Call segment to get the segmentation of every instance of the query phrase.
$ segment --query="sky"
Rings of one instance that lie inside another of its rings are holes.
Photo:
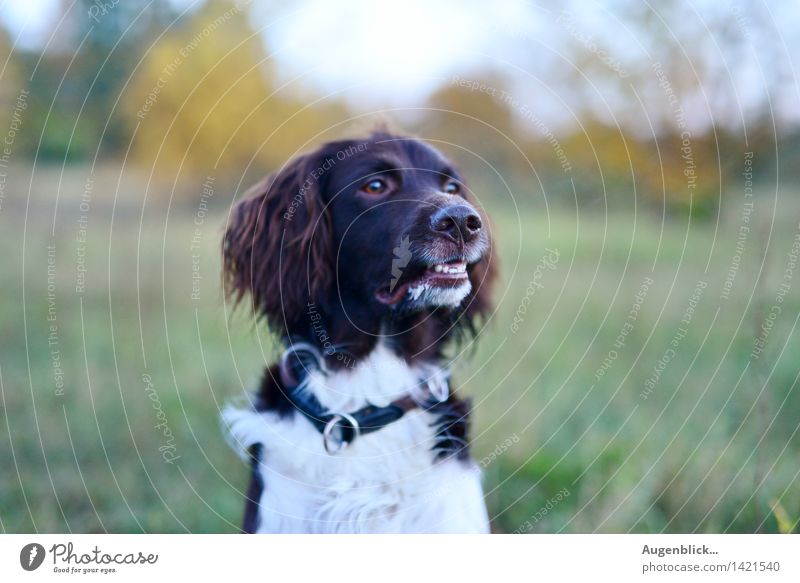
[[[34,47],[39,45],[57,12],[59,0],[0,0],[0,17],[14,38],[19,38],[18,44],[24,47]]]
[[[353,85],[366,85],[367,92],[379,94],[381,99],[402,101],[423,97],[455,71],[480,66],[497,47],[499,35],[524,29],[535,30],[537,24],[525,0],[514,0],[505,4],[503,10],[486,11],[487,3],[473,0],[441,0],[437,2],[418,0],[384,3],[373,0],[352,0],[346,4],[324,0],[310,0],[300,9],[285,15],[268,39],[269,48],[277,51],[285,70],[308,72],[316,84],[330,91]]]
[[[287,79],[301,75],[318,89],[332,91],[352,86],[361,86],[366,97],[372,96],[383,101],[404,101],[422,98],[455,71],[477,67],[497,52],[502,40],[533,34],[541,24],[535,17],[535,5],[526,0],[506,0],[502,10],[486,10],[486,3],[475,0],[441,0],[434,2],[419,0],[406,0],[402,3],[361,0],[334,2],[327,0],[308,0],[291,4],[288,10],[276,12],[276,2],[253,0],[251,17],[256,28],[266,28],[265,43]],[[59,12],[59,0],[0,0],[0,18],[20,48],[35,48],[43,46]],[[199,0],[169,0],[178,9],[197,4]],[[96,0],[109,5],[113,0]]]
[[[511,89],[535,97],[535,104],[553,118],[570,115],[561,97],[586,102],[596,99],[599,110],[615,99],[612,88],[591,85],[595,80],[587,80],[584,94],[579,96],[572,85],[557,85],[565,70],[573,66],[573,60],[600,48],[613,54],[623,68],[637,65],[646,69],[663,55],[663,38],[644,30],[630,30],[623,19],[627,10],[651,10],[646,0],[634,3],[611,0],[550,2],[546,0],[505,0],[502,5],[473,0],[406,0],[402,2],[373,0],[301,0],[289,4],[269,0],[252,0],[250,14],[253,27],[263,31],[265,45],[283,78],[321,93],[340,93],[350,101],[368,105],[405,105],[423,102],[426,96],[456,75],[486,79],[485,71],[501,71]],[[691,76],[691,67],[715,70],[709,78],[720,80],[719,103],[725,105],[725,91],[733,95],[742,110],[762,102],[766,91],[774,92],[774,104],[788,112],[797,111],[798,89],[792,56],[800,53],[800,5],[797,0],[784,0],[750,3],[722,0],[693,0],[689,2],[651,4],[663,13],[653,17],[655,26],[669,31],[683,31],[691,58],[680,74]],[[58,14],[61,0],[0,0],[0,18],[19,47],[30,48],[43,46]],[[716,22],[729,35],[751,34],[749,54],[741,55],[710,38],[706,25]],[[203,0],[163,0],[182,10],[200,4]],[[768,76],[781,68],[795,79],[794,84]],[[710,119],[709,106],[691,107],[701,118]],[[564,24],[565,9],[577,22],[572,30]],[[661,97],[653,90],[643,100]],[[111,4],[115,0],[95,0],[100,4]]]

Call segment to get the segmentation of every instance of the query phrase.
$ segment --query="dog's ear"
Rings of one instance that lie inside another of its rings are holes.
[[[252,310],[257,317],[264,317],[275,332],[286,334],[304,315],[309,301],[317,301],[327,293],[332,281],[332,240],[330,220],[321,194],[327,179],[321,168],[321,151],[302,155],[252,188],[232,210],[223,240],[223,283],[226,295],[238,304],[249,294],[252,300]]]

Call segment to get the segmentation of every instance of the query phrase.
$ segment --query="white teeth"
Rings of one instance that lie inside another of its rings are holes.
[[[460,262],[459,263],[447,264],[436,264],[433,268],[435,272],[440,273],[452,273],[450,274],[465,273],[466,271],[466,263]]]

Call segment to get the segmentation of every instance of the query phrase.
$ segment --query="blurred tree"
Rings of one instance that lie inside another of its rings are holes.
[[[0,122],[5,123],[20,89],[20,77],[17,62],[15,56],[11,51],[11,44],[5,30],[0,27],[0,113]]]
[[[649,139],[620,127],[614,126],[589,118],[582,123],[582,132],[571,132],[565,139],[565,147],[575,168],[580,186],[578,197],[597,201],[603,198],[612,205],[633,205],[635,196],[638,203],[650,203],[657,208],[682,212],[690,208],[696,217],[707,216],[713,210],[720,191],[721,178],[725,170],[718,165],[717,153],[723,144],[715,141],[712,134],[686,139],[676,132],[666,132]]]
[[[125,97],[125,111],[129,126],[135,132],[134,159],[164,176],[208,174],[237,175],[244,171],[255,156],[255,174],[278,167],[316,135],[341,118],[341,106],[330,101],[312,104],[311,100],[301,100],[291,88],[278,87],[274,80],[273,63],[265,56],[262,36],[248,26],[247,12],[234,3],[221,0],[211,0],[185,22],[160,40],[148,53]]]
[[[87,0],[80,0],[73,4],[64,2],[59,5],[60,15],[50,19],[53,24],[44,51],[17,51],[16,58],[24,72],[30,93],[29,108],[20,142],[27,155],[37,155],[40,160],[84,160],[98,153],[102,156],[115,156],[124,151],[128,133],[121,117],[113,111],[129,72],[156,31],[169,20],[171,13],[167,4],[150,7],[150,0],[132,0],[111,5]]]
[[[525,132],[519,131],[519,124],[515,122],[514,115],[505,86],[495,75],[477,72],[454,77],[427,100],[425,115],[417,129],[417,133],[427,139],[437,141],[437,146],[451,153],[455,159],[471,167],[471,187],[478,192],[488,193],[497,188],[492,181],[496,180],[495,172],[507,177],[518,171],[522,173],[531,172],[523,154],[525,147]]]
[[[494,76],[476,72],[475,74],[454,78],[431,96],[428,101],[428,107],[438,110],[424,126],[432,129],[450,126],[448,132],[460,145],[473,145],[484,144],[487,138],[501,142],[509,142],[503,135],[512,137],[516,134],[512,121],[512,112],[504,98],[504,86],[501,80]],[[480,137],[475,133],[479,129]]]
[[[83,132],[91,136],[90,144],[101,149],[105,155],[117,155],[123,153],[129,137],[124,118],[115,111],[118,107],[117,102],[131,71],[158,33],[168,26],[176,15],[169,2],[153,2],[149,0],[125,0],[103,10],[104,3],[93,0],[79,0],[75,29],[75,36],[82,45],[77,59],[70,72],[71,85],[79,91],[65,97],[75,101],[73,108],[84,107],[80,122],[84,127]]]
[[[692,209],[693,214],[710,216],[725,189],[741,187],[740,173],[744,151],[757,151],[764,158],[759,166],[762,170],[775,160],[767,160],[776,150],[776,140],[788,141],[797,126],[795,113],[782,105],[790,101],[778,99],[792,84],[780,43],[768,42],[775,34],[775,26],[766,15],[735,6],[698,5],[679,0],[668,0],[653,6],[626,0],[589,12],[576,0],[561,5],[552,31],[559,52],[537,51],[531,54],[528,68],[538,73],[569,107],[569,124],[560,130],[559,139],[575,166],[580,195],[592,201],[606,195],[608,201],[630,201],[635,185],[640,199],[674,210]],[[535,138],[529,149],[532,159],[547,159],[548,147]],[[775,117],[792,122],[778,125],[776,136]],[[796,158],[795,150],[786,147],[782,152]],[[544,108],[536,112],[545,119],[549,112]],[[510,81],[519,77],[513,71]]]

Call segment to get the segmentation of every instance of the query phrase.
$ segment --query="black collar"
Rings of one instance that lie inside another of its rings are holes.
[[[368,404],[358,410],[350,412],[331,412],[322,405],[314,394],[304,389],[303,383],[310,371],[319,369],[322,364],[322,357],[315,347],[305,343],[296,343],[284,352],[280,364],[280,375],[287,397],[292,404],[323,435],[323,444],[327,453],[334,454],[344,449],[361,435],[377,431],[400,419],[408,412],[417,408],[428,410],[449,399],[450,389],[446,378],[436,383],[431,379],[420,379],[418,390],[413,394],[408,394],[384,406]]]

